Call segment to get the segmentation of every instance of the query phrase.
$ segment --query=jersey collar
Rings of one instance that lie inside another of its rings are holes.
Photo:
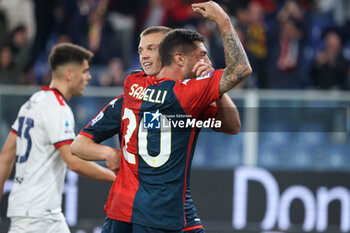
[[[149,83],[152,85],[158,85],[164,81],[170,81],[168,80],[172,81],[176,81],[175,80],[168,78],[162,78],[158,79],[154,76],[148,76],[147,78]]]
[[[64,106],[65,104],[65,99],[61,92],[57,89],[55,88],[51,88],[43,86],[41,86],[41,89],[45,91],[53,91],[60,105]]]

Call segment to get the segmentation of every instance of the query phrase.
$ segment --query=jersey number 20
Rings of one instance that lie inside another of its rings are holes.
[[[160,131],[160,151],[157,156],[153,156],[149,155],[147,147],[148,139],[147,141],[148,129],[143,129],[142,127],[144,119],[142,119],[139,126],[138,135],[138,153],[147,164],[152,167],[159,167],[165,164],[168,160],[170,156],[171,150],[171,128],[166,131],[162,131],[162,125]],[[129,121],[127,128],[123,150],[124,157],[129,163],[134,164],[136,163],[135,156],[134,154],[130,153],[127,149],[129,141],[137,126],[136,117],[132,110],[125,108],[122,120],[123,119],[128,119]],[[161,115],[162,121],[169,121],[165,116]],[[169,125],[169,122],[165,122]]]

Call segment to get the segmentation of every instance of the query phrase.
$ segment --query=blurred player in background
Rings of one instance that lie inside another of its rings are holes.
[[[72,144],[72,149],[73,153],[82,158],[91,158],[94,154],[99,160],[101,154],[112,157],[118,156],[118,163],[120,160],[120,151],[107,146],[97,144],[117,134],[120,136],[120,133],[123,96],[120,96],[107,105],[82,131],[77,137]],[[158,49],[161,40],[167,32],[171,31],[171,29],[163,26],[153,26],[143,31],[140,36],[139,53],[140,62],[144,71],[144,76],[151,75],[157,75],[161,69],[161,64]],[[221,109],[217,117],[217,107],[207,106],[204,118],[214,117],[217,119],[223,119],[223,126],[218,130],[232,134],[238,133],[240,129],[240,120],[238,111],[235,105],[227,94],[224,94],[218,104]],[[194,206],[190,189],[189,180],[186,187],[185,213],[186,219],[186,225],[183,232],[192,233],[198,233],[205,232],[200,219]],[[193,70],[198,77],[203,76],[213,71],[210,61],[206,55],[203,60],[199,62],[194,66]]]
[[[0,155],[0,199],[2,194],[4,185],[10,174],[15,163],[15,171],[14,184],[9,197],[7,215],[11,220],[10,233],[25,232],[58,233],[70,232],[61,209],[62,201],[62,193],[67,166],[71,170],[85,177],[114,182],[115,176],[113,172],[95,163],[82,160],[72,155],[70,151],[70,145],[75,137],[74,128],[74,119],[72,111],[65,101],[74,96],[82,94],[91,77],[89,70],[89,62],[93,56],[91,52],[77,45],[65,43],[55,46],[50,53],[49,59],[52,75],[51,88],[46,88],[32,95],[28,101],[21,107]]]
[[[142,116],[146,113],[152,113],[153,117],[166,119],[163,116],[178,113],[191,115],[197,119],[201,115],[200,111],[243,80],[252,72],[248,60],[244,51],[226,13],[215,3],[210,1],[206,3],[193,5],[194,11],[217,23],[221,31],[224,43],[226,59],[226,70],[219,70],[201,78],[184,80],[184,78],[193,78],[197,75],[193,71],[194,64],[207,56],[203,43],[204,39],[198,33],[188,30],[174,30],[166,35],[159,48],[161,63],[164,67],[157,77],[152,76],[144,77],[142,73],[131,74],[125,81],[121,129],[123,134],[121,163],[118,175],[113,185],[105,208],[107,212],[107,219],[101,232],[153,232],[182,232],[185,223],[183,207],[187,181],[189,177],[190,162],[194,152],[193,147],[198,134],[198,129],[166,132],[152,129],[141,129],[144,122]],[[151,93],[156,93],[160,98],[151,99]],[[96,122],[102,116],[95,118]],[[103,160],[109,157],[101,156]]]

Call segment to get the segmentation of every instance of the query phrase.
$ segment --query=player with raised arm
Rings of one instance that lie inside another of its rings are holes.
[[[21,108],[9,134],[0,156],[0,198],[2,194],[4,183],[8,178],[14,165],[15,171],[14,184],[9,197],[7,215],[11,220],[10,233],[25,232],[60,233],[70,232],[61,209],[62,201],[62,193],[67,166],[71,170],[85,177],[114,182],[115,177],[114,173],[108,169],[91,162],[82,160],[72,155],[70,149],[70,145],[75,137],[74,130],[74,119],[72,111],[65,101],[73,96],[82,94],[91,77],[89,70],[89,62],[93,56],[91,52],[79,46],[68,43],[55,45],[50,54],[49,60],[52,76],[51,86],[33,94]]]
[[[92,160],[103,160],[103,158],[109,156],[113,159],[119,151],[107,146],[97,144],[115,135],[120,133],[121,120],[123,96],[120,96],[112,101],[85,127],[77,137],[72,144],[72,152],[81,158]],[[159,56],[158,49],[161,39],[172,29],[161,26],[153,26],[143,31],[140,36],[139,53],[140,62],[144,71],[138,71],[142,75],[157,75],[161,68],[161,64]],[[219,116],[216,115],[216,108],[208,105],[204,118],[214,117],[222,120],[223,124],[219,131],[232,134],[238,133],[240,126],[240,121],[238,112],[236,107],[227,94],[224,94],[218,104],[218,108],[224,112],[219,112]],[[192,200],[189,182],[187,186],[185,206],[186,225],[183,231],[189,233],[201,233],[205,232],[202,224]],[[210,61],[206,55],[201,62],[196,63],[193,70],[197,76],[203,76],[213,71]],[[112,169],[117,170],[119,167],[120,156],[118,162]]]
[[[121,128],[122,132],[122,157],[119,171],[111,190],[106,206],[107,217],[102,232],[133,232],[181,232],[185,224],[184,209],[186,186],[198,131],[196,127],[189,127],[185,128],[172,126],[165,130],[162,124],[150,124],[154,120],[167,123],[179,121],[184,119],[177,119],[171,116],[184,115],[191,116],[190,122],[196,122],[204,107],[219,99],[221,95],[229,90],[249,76],[252,71],[246,55],[228,16],[217,3],[211,1],[206,3],[192,4],[194,11],[216,22],[222,34],[226,60],[226,68],[222,70],[217,70],[206,76],[198,78],[192,70],[195,63],[202,59],[206,54],[203,37],[194,31],[181,29],[171,31],[165,36],[160,45],[159,51],[163,68],[157,76],[150,76],[146,78],[136,75],[130,75],[124,82],[124,96]]]
[[[175,30],[167,34],[160,45],[159,50],[163,68],[157,77],[151,76],[145,77],[135,74],[125,79],[121,129],[123,136],[122,144],[123,154],[118,175],[111,189],[106,206],[107,217],[102,232],[115,232],[119,233],[130,232],[134,233],[139,232],[181,232],[185,224],[184,207],[186,186],[198,131],[196,127],[181,128],[171,127],[167,131],[159,124],[154,128],[149,126],[150,117],[165,122],[180,120],[170,117],[175,114],[192,116],[191,122],[197,120],[201,114],[204,107],[219,99],[221,95],[246,78],[251,72],[249,62],[226,13],[213,1],[193,5],[194,10],[215,21],[218,25],[223,36],[226,59],[226,69],[218,70],[204,77],[195,78],[196,74],[192,71],[194,64],[207,55],[203,44],[204,38],[197,33],[189,30]]]

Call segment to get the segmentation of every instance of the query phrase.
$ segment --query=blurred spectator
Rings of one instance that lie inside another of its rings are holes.
[[[31,56],[31,49],[32,43],[29,41],[27,27],[20,25],[15,28],[10,34],[10,39],[7,45],[3,46],[1,50],[0,74],[1,84],[33,84],[34,82],[32,77],[28,71],[30,71],[29,63]]]
[[[16,67],[19,71],[21,75],[21,78],[20,83],[23,84],[35,84],[34,77],[32,74],[32,70],[30,66],[32,43],[29,39],[28,31],[26,27],[22,25],[21,25],[19,26],[18,26],[12,31],[10,35],[10,39],[11,39],[9,43],[11,49],[13,53],[13,60]]]
[[[246,7],[248,3],[248,1],[244,0],[237,0],[233,1],[229,0],[218,0],[217,2],[222,6],[227,9],[228,14],[230,15],[234,15],[237,11],[237,10]]]
[[[51,34],[54,24],[54,12],[55,6],[58,0],[49,0],[51,1],[43,0],[33,0],[35,4],[35,18],[37,26],[33,49],[33,56],[34,60],[38,58],[45,49],[46,47],[47,42]]]
[[[94,57],[92,61],[93,64],[107,64],[110,59],[116,56],[120,55],[117,50],[116,46],[116,42],[115,33],[110,23],[106,17],[105,12],[106,14],[107,1],[99,0],[97,1],[93,1],[91,7],[87,16],[80,15],[76,18],[71,26],[70,34],[73,42],[82,46],[94,52]]]
[[[315,7],[318,12],[322,14],[328,14],[332,16],[332,17],[338,25],[339,25],[343,24],[345,20],[344,13],[344,6],[343,4],[344,0],[319,0],[315,1]]]
[[[20,71],[16,66],[14,62],[13,54],[11,49],[10,46],[3,46],[0,50],[0,84],[19,84],[20,82]]]
[[[138,20],[143,22],[142,11],[148,7],[148,0],[134,1],[109,0],[108,5],[108,9],[107,16],[116,35],[115,40],[114,47],[120,52],[120,56],[123,60],[125,65],[129,67],[131,63],[133,55],[133,51],[136,51],[135,38],[138,39],[138,34],[135,34],[137,21]]]
[[[247,52],[251,65],[253,69],[253,76],[252,80],[256,80],[254,85],[252,86],[262,88],[268,88],[267,63],[267,59],[268,51],[266,33],[267,28],[264,21],[265,14],[263,6],[259,2],[255,1],[251,1],[246,8],[241,8],[236,11],[237,21],[237,27],[241,30],[244,35],[245,40],[243,43]]]
[[[82,1],[60,0],[54,0],[56,1],[56,3],[53,8],[53,19],[54,25],[52,25],[52,32],[56,34],[60,34],[67,33],[67,25],[71,24],[76,15],[79,15],[78,3]]]
[[[143,17],[142,15],[141,22],[142,22],[141,31],[149,27],[158,25],[161,26],[165,26],[168,20],[169,14],[169,13],[166,6],[165,7],[165,2],[162,0],[149,0],[149,3],[147,7],[145,7],[142,13]]]
[[[248,23],[248,27],[246,33],[247,44],[247,48],[249,51],[254,57],[254,58],[261,59],[266,57],[267,53],[266,40],[264,20],[265,14],[263,6],[260,3],[253,1],[249,4],[248,9],[248,16],[249,14]]]
[[[20,25],[24,25],[28,30],[28,36],[30,40],[33,40],[36,32],[36,22],[38,22],[35,18],[34,13],[34,9],[36,8],[33,1],[31,0],[1,0],[0,3],[0,8],[4,13],[6,18],[7,26],[8,30],[11,31]]]
[[[110,60],[110,61],[106,72],[103,72],[99,75],[98,80],[100,86],[123,86],[124,80],[126,76],[123,63],[121,59],[117,58],[114,58]]]
[[[197,3],[200,2],[204,2],[204,0],[163,0],[164,2],[164,6],[166,6],[169,13],[167,25],[165,26],[168,26],[172,28],[176,28],[183,27],[188,24],[193,24],[196,17],[192,9],[191,4],[195,2]]]
[[[296,0],[287,0],[279,12],[278,11],[277,17],[280,22],[283,23],[289,20],[292,20],[296,22],[302,22],[302,21],[304,17],[304,13],[302,9]]]
[[[284,21],[281,25],[281,30],[279,44],[280,49],[280,53],[277,62],[277,66],[280,70],[284,72],[288,72],[296,69],[298,63],[298,59],[300,52],[301,54],[300,47],[300,42],[302,35],[300,30],[292,20],[287,20],[289,21]]]
[[[274,45],[270,47],[270,63],[269,67],[270,87],[280,89],[296,89],[305,88],[308,84],[309,80],[306,75],[306,71],[302,65],[304,57],[303,50],[304,52],[304,35],[301,26],[301,21],[303,17],[303,13],[301,7],[294,1],[287,1],[278,13],[279,27],[278,37]]]
[[[349,63],[344,57],[342,53],[342,46],[341,39],[338,33],[334,31],[329,31],[325,33],[324,40],[325,46],[323,50],[317,53],[316,57],[311,68],[310,74],[314,87],[320,89],[346,89],[347,85],[347,78],[349,67]]]
[[[28,31],[26,27],[22,25],[21,25],[17,27],[11,32],[10,38],[11,38],[10,42],[10,46],[12,51],[14,55],[14,62],[22,69],[26,68],[29,63],[30,57],[31,48],[32,44],[29,40],[28,35]]]
[[[8,36],[8,31],[6,19],[5,15],[3,11],[3,10],[0,9],[0,36],[1,34],[0,39],[0,47],[1,47],[7,42]]]
[[[191,3],[202,2],[207,0],[143,0],[135,1],[113,0],[0,0],[0,46],[3,57],[0,68],[1,83],[41,84],[50,82],[49,68],[47,64],[48,52],[54,44],[64,41],[71,41],[94,51],[95,55],[92,66],[100,68],[98,74],[108,66],[108,70],[95,81],[95,85],[110,86],[120,85],[122,81],[118,74],[124,74],[124,70],[128,70],[139,66],[135,48],[141,30],[152,25],[162,25],[175,28],[179,27],[196,28],[206,39],[206,45],[209,56],[215,68],[224,68],[225,60],[220,35],[217,29],[211,22],[203,20],[192,12]],[[313,86],[324,89],[334,88],[343,89],[347,87],[347,61],[350,57],[350,11],[350,0],[229,0],[216,0],[227,11],[235,25],[236,31],[247,53],[254,72],[251,78],[243,84],[248,88],[287,88],[292,89]],[[332,35],[328,42],[321,37],[322,31],[329,26],[334,26],[335,22],[340,25],[344,47]],[[325,42],[326,46],[318,52]],[[35,36],[35,43],[30,40]],[[32,47],[32,53],[28,51]]]
[[[32,63],[35,63],[37,59],[41,60],[44,55],[45,59],[49,51],[45,51],[49,48],[50,50],[52,46],[47,44],[53,43],[51,41],[55,41],[60,34],[67,33],[69,27],[72,23],[73,17],[74,19],[76,14],[77,16],[79,11],[78,8],[77,3],[82,1],[60,0],[52,0],[48,1],[44,0],[33,0],[35,3],[35,15],[37,23],[37,30],[32,51],[32,55],[33,59]]]
[[[271,14],[276,11],[277,6],[277,2],[279,1],[273,0],[252,0],[258,2],[263,6],[263,7],[266,14]]]

